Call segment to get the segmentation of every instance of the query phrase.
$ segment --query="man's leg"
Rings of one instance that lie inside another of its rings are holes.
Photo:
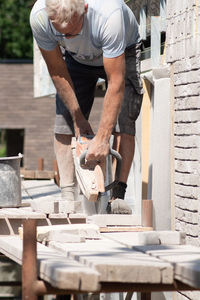
[[[74,200],[75,175],[74,166],[71,148],[71,141],[72,135],[59,134],[55,134],[54,143],[55,152],[59,171],[60,178],[60,182],[61,194],[63,200],[71,201],[75,201]]]
[[[130,214],[132,213],[131,209],[125,201],[124,201],[127,184],[127,180],[133,159],[135,146],[135,122],[140,112],[142,101],[143,91],[142,84],[140,76],[140,61],[139,63],[140,55],[140,43],[126,50],[125,54],[126,60],[125,92],[124,99],[115,130],[116,130],[114,145],[121,155],[122,157],[122,165],[120,179],[119,183],[113,188],[112,195],[111,203],[110,207],[111,213],[120,214]]]
[[[120,154],[122,158],[121,170],[120,177],[120,181],[126,183],[128,178],[129,173],[133,159],[134,155],[135,147],[135,138],[133,135],[122,133],[123,134],[116,133],[114,139],[114,147]]]
[[[132,212],[131,208],[129,206],[124,200],[127,184],[126,184],[133,159],[135,146],[134,148],[134,136],[129,134],[125,134],[115,133],[114,135],[114,139],[113,148],[120,153],[121,157],[122,157],[121,168],[119,183],[113,188],[112,193],[112,198],[108,207],[108,211],[111,213],[116,214],[131,214]],[[114,172],[115,170],[115,165],[114,167]]]
[[[61,189],[62,199],[66,201],[74,201],[75,185],[76,182],[75,177],[75,172],[72,153],[71,148],[71,139],[74,134],[73,122],[70,114],[67,108],[62,101],[58,94],[56,97],[56,117],[54,133],[55,131],[55,137],[54,144],[60,178],[60,183]],[[67,54],[66,59],[67,67],[74,85],[74,89],[80,106],[83,113],[87,120],[93,103],[94,97],[94,93],[96,84],[98,77],[89,70],[87,66],[82,65],[74,60],[71,56]],[[69,204],[69,208],[74,206]]]

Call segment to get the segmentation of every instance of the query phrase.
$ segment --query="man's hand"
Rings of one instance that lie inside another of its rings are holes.
[[[93,131],[88,121],[83,117],[80,118],[79,118],[75,121],[74,122],[74,129],[76,138],[78,138],[82,135],[94,135]]]
[[[88,147],[88,149],[86,157],[87,162],[88,161],[104,161],[109,152],[109,148],[110,148],[109,142],[106,142],[108,141],[98,139],[98,137],[96,136],[89,142]]]

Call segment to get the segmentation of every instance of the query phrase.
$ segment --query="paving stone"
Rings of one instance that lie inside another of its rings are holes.
[[[42,226],[38,226],[37,229],[37,240],[39,241],[43,241],[43,240],[47,241],[51,240],[49,238],[50,233],[53,234],[50,232],[54,232],[54,234],[75,234],[82,238],[93,239],[99,239],[100,237],[99,227],[97,225],[93,224],[67,224],[65,225],[58,225]],[[22,228],[20,228],[19,231],[22,237]]]
[[[85,242],[85,238],[84,236],[80,236],[77,234],[64,233],[55,231],[50,231],[49,233],[46,241],[53,241],[58,242],[62,241],[62,243],[80,243]]]
[[[99,276],[98,272],[81,264],[74,260],[69,258],[65,257],[59,253],[39,243],[37,245],[37,259],[38,263],[39,277],[49,283],[54,287],[62,289],[76,290],[81,292],[82,291],[91,291],[96,292],[99,288]],[[22,240],[17,236],[6,236],[4,237],[0,237],[0,252],[11,258],[11,259],[20,264],[22,264]]]
[[[136,245],[161,245],[159,244],[166,245],[177,245],[184,244],[185,242],[185,233],[183,233],[175,231],[149,231],[147,232],[133,232],[113,233],[108,233],[102,235],[106,238],[108,238],[114,240],[131,248]]]
[[[169,246],[147,246],[141,247],[143,246],[136,247],[137,249],[162,260],[173,264],[175,268],[174,270],[175,274],[175,278],[188,285],[195,288],[200,288],[200,248],[188,245],[173,246]]]
[[[31,208],[27,207],[29,208],[14,208],[0,209],[0,219],[8,218],[11,219],[28,219],[26,218],[37,219],[46,218],[46,216],[44,213],[38,212],[33,212]]]
[[[138,251],[134,251],[122,246],[114,241],[106,241],[105,239],[102,241],[95,241],[95,243],[90,243],[87,241],[83,244],[79,245],[77,252],[77,245],[60,243],[50,243],[50,247],[55,247],[64,253],[69,257],[73,258],[87,266],[93,268],[99,272],[101,281],[111,282],[142,283],[173,283],[173,266],[160,260],[145,254]]]
[[[130,225],[134,226],[135,225],[141,225],[141,216],[137,215],[124,215],[116,214],[118,215],[112,214],[105,215],[101,214],[103,215],[96,215],[88,216],[86,220],[87,223],[91,223],[96,224],[101,227],[103,227],[115,225],[119,225],[123,226]]]

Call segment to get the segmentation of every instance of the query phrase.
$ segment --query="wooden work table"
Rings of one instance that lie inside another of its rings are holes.
[[[78,294],[88,292],[92,293],[109,292],[131,292],[138,291],[144,293],[158,291],[200,290],[200,248],[195,247],[184,244],[184,234],[179,232],[165,231],[156,232],[149,229],[143,230],[137,226],[132,231],[114,232],[116,228],[112,225],[112,230],[101,230],[101,226],[91,223],[96,220],[101,223],[99,217],[88,218],[91,224],[71,224],[69,215],[62,217],[69,221],[62,224],[52,225],[52,222],[46,220],[49,216],[42,212],[34,212],[27,208],[0,210],[0,220],[16,218],[20,218],[19,230],[12,230],[8,234],[1,231],[0,240],[0,252],[22,266],[22,287],[23,299],[36,300],[38,295],[53,294]],[[33,188],[29,182],[29,198],[32,192],[30,202],[37,198],[37,193],[33,194]],[[37,192],[43,190],[43,194],[47,194],[45,187],[40,183],[37,187]],[[58,191],[52,186],[50,192],[55,195]],[[112,223],[112,216],[109,221]],[[42,224],[41,220],[45,220]]]

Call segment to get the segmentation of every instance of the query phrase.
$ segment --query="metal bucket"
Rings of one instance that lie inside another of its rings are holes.
[[[8,157],[4,157],[0,158],[0,207],[17,207],[21,205],[21,188],[20,167],[20,162],[23,155],[19,154],[18,156]]]

